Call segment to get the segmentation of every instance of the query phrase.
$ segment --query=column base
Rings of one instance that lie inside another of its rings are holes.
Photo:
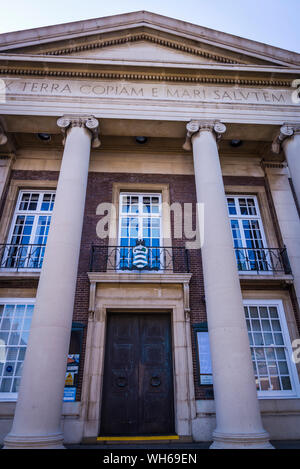
[[[236,434],[213,432],[213,442],[209,449],[274,449],[269,440],[269,434],[266,432],[255,434]]]
[[[4,440],[4,445],[2,449],[66,449],[63,445],[63,433],[58,433],[42,436],[43,435],[31,436],[24,436],[13,434],[8,434]]]

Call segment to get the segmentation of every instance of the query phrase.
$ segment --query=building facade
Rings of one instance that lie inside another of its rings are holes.
[[[300,394],[298,357],[300,322],[300,161],[299,54],[144,11],[0,35],[0,217],[1,262],[0,267],[0,435],[5,448],[60,448],[65,443],[102,442],[114,437],[151,436],[177,438],[181,441],[212,441],[212,448],[271,448],[270,439],[300,439]]]

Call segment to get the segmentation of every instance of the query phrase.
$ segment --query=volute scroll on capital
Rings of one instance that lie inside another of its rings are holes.
[[[285,123],[280,129],[279,133],[276,135],[272,143],[272,152],[278,154],[279,154],[282,148],[282,143],[287,139],[291,137],[296,134],[300,134],[300,123]]]
[[[99,147],[101,144],[99,137],[99,123],[97,119],[93,116],[76,116],[63,116],[58,119],[57,122],[58,127],[60,127],[63,134],[63,146],[65,143],[66,136],[68,128],[79,127],[85,127],[91,132],[92,136],[92,147],[95,148]]]
[[[222,136],[226,131],[226,125],[219,121],[200,121],[192,120],[186,125],[187,133],[185,142],[182,148],[187,151],[192,151],[192,136],[201,131],[208,131],[212,132],[215,136],[216,140],[219,141]]]

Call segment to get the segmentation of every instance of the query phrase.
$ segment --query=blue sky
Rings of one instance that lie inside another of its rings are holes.
[[[300,0],[109,0],[2,0],[2,6],[0,12],[0,33],[51,25],[141,10],[145,10],[183,20],[203,26],[272,45],[300,53]]]

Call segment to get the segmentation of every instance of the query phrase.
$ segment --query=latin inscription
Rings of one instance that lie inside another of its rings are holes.
[[[16,97],[24,95],[42,96],[49,97],[53,96],[79,98],[97,98],[102,99],[108,98],[148,100],[159,100],[197,102],[244,103],[255,104],[272,104],[293,105],[291,90],[284,89],[280,90],[261,88],[250,88],[235,86],[217,86],[208,85],[204,86],[194,85],[181,85],[153,84],[145,83],[141,84],[133,83],[127,83],[122,81],[110,82],[99,80],[100,81],[74,80],[62,80],[11,78],[4,78],[0,80],[0,93],[2,97],[0,101],[4,102],[3,98]]]

